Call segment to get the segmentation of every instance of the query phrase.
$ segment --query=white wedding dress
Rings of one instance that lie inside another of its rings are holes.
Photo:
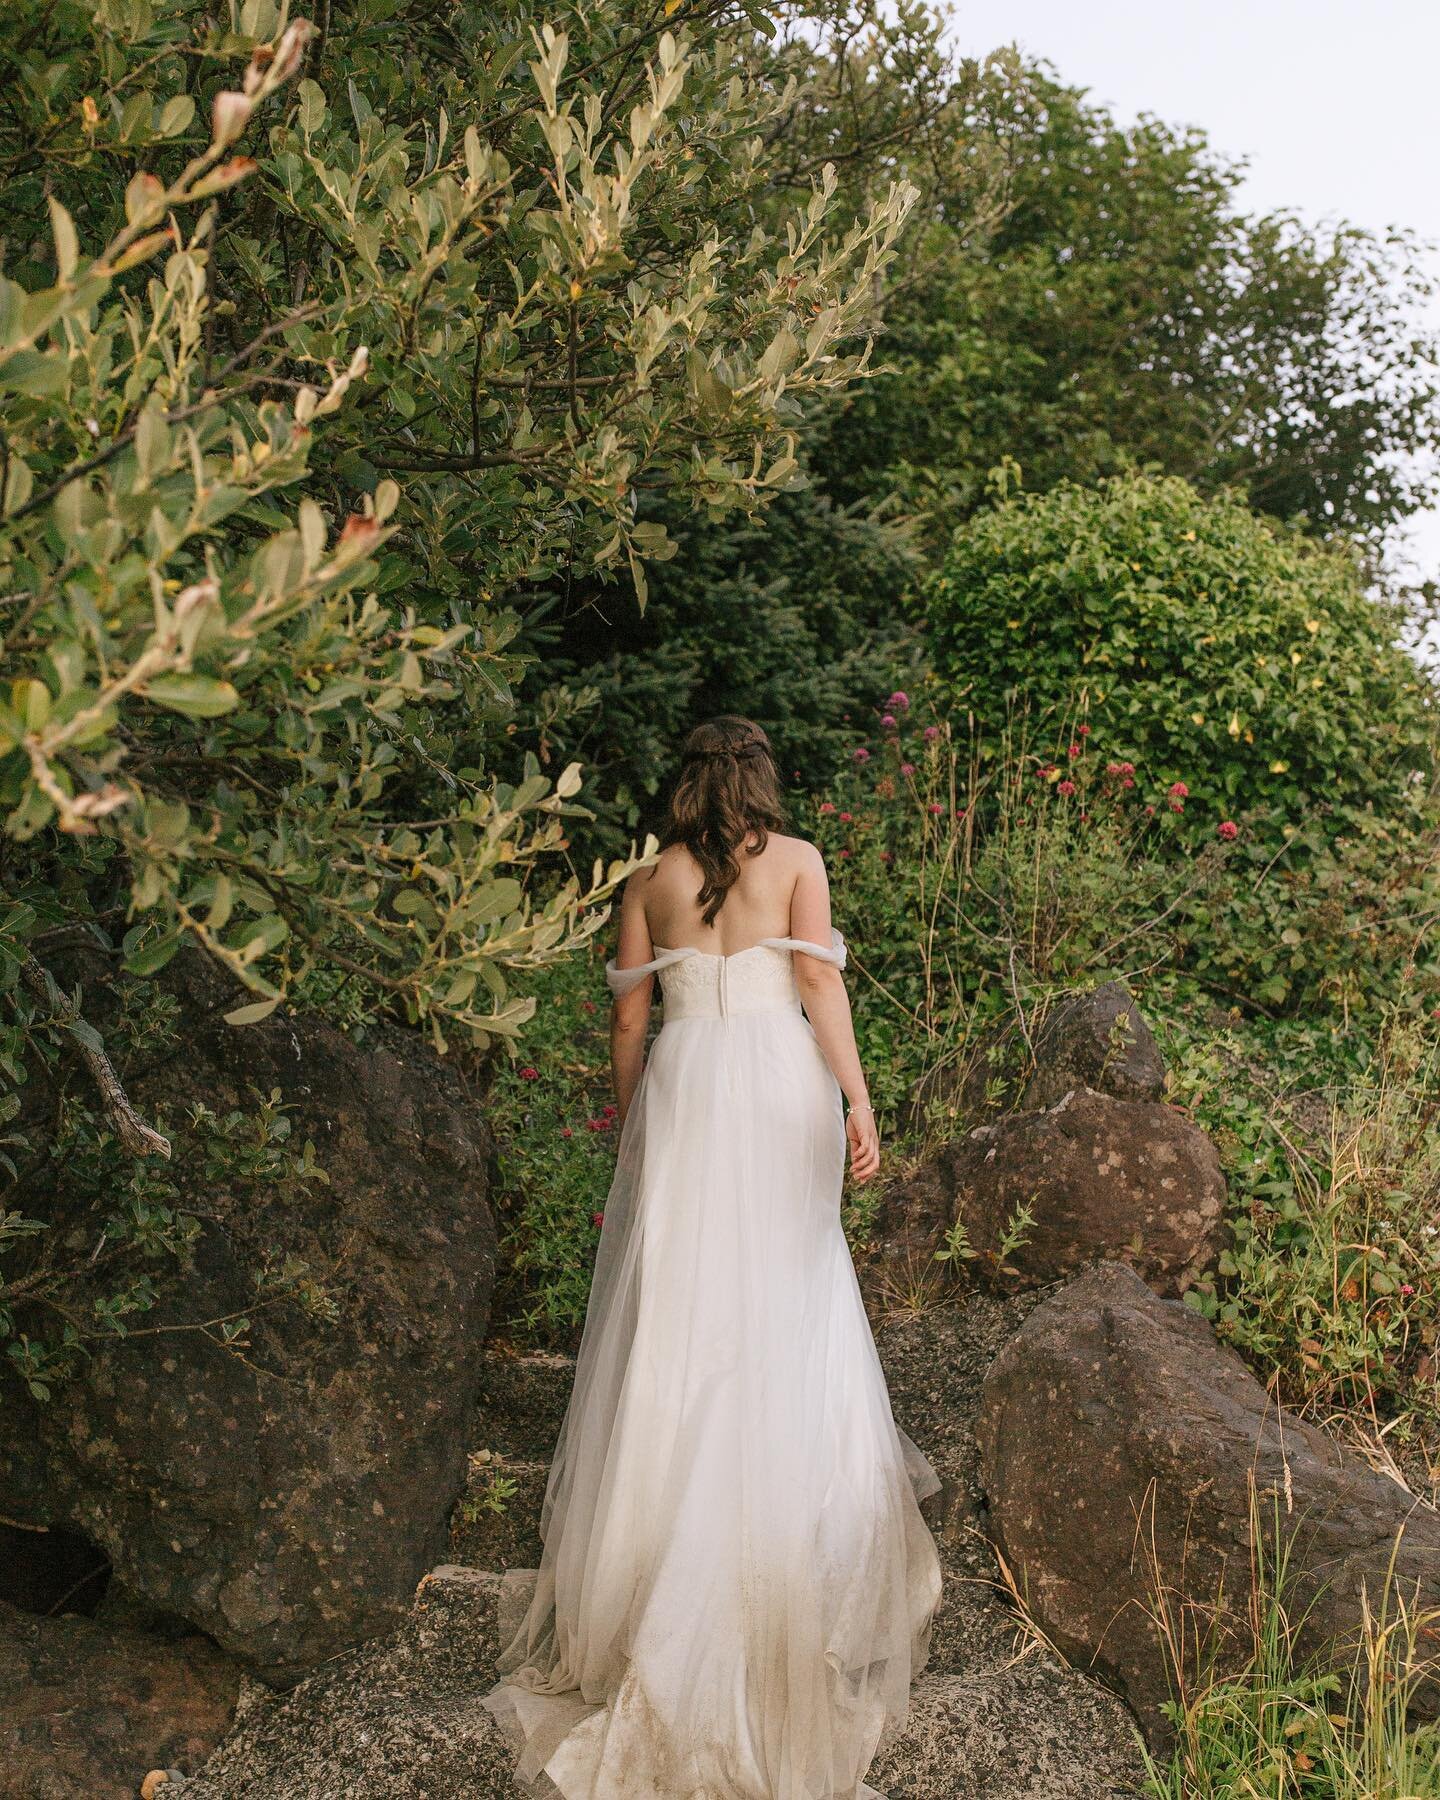
[[[666,1009],[624,1130],[605,1214],[572,1399],[560,1435],[542,1512],[543,1560],[528,1615],[500,1658],[501,1681],[484,1700],[519,1752],[517,1775],[536,1794],[586,1800],[883,1800],[863,1779],[878,1746],[905,1720],[911,1679],[924,1664],[941,1581],[936,1550],[916,1502],[939,1486],[927,1462],[896,1426],[839,1216],[845,1148],[840,1092],[801,1009],[791,959],[798,952],[845,965],[837,933],[830,948],[778,937],[726,958],[690,949],[665,950],[644,967],[606,973],[618,993],[658,971]]]

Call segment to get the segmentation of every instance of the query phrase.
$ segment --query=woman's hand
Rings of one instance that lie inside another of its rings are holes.
[[[851,1174],[855,1181],[862,1184],[870,1180],[878,1171],[880,1164],[880,1153],[877,1127],[874,1112],[867,1104],[851,1110],[846,1117],[845,1129],[850,1148]]]

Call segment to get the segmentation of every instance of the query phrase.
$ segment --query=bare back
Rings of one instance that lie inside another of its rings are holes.
[[[725,957],[747,949],[766,937],[824,933],[816,941],[828,942],[829,912],[823,865],[815,847],[801,839],[772,833],[759,854],[739,853],[740,874],[713,923],[705,924],[699,898],[704,873],[684,845],[670,845],[651,868],[632,878],[627,912],[639,903],[652,945],[657,949],[689,947]],[[816,914],[806,931],[803,921]]]

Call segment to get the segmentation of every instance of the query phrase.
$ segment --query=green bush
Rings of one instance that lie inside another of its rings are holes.
[[[974,714],[982,755],[993,757],[1020,714],[1037,750],[1063,755],[1083,723],[1102,735],[1115,758],[1137,764],[1152,804],[1178,810],[1181,834],[1192,842],[1212,836],[1223,821],[1237,822],[1272,846],[1319,819],[1328,838],[1362,815],[1392,815],[1414,770],[1430,769],[1433,686],[1396,642],[1397,615],[1370,597],[1359,560],[1345,550],[1314,544],[1257,517],[1235,498],[1205,499],[1180,479],[1121,478],[1092,489],[1067,484],[979,515],[956,533],[942,567],[924,587],[923,605],[936,662],[956,702]]]

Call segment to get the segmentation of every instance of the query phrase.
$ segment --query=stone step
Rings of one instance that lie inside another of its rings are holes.
[[[471,1438],[475,1448],[508,1459],[549,1463],[571,1391],[575,1368],[575,1358],[558,1352],[522,1351],[487,1345]]]
[[[466,1491],[451,1515],[449,1552],[454,1563],[501,1572],[514,1567],[534,1569],[539,1563],[542,1547],[538,1523],[550,1467],[543,1461],[509,1459],[486,1451],[470,1457]]]
[[[512,1630],[528,1598],[529,1576],[446,1566],[425,1579],[406,1627],[393,1637],[337,1658],[284,1697],[251,1692],[229,1737],[196,1780],[185,1785],[185,1800],[480,1800],[517,1800],[508,1748],[479,1702],[494,1678],[495,1645]],[[1128,1713],[1100,1687],[1045,1656],[1037,1655],[960,1674],[926,1674],[916,1685],[908,1727],[877,1763],[871,1778],[892,1800],[1123,1800],[1140,1795],[1143,1772]]]
[[[876,1759],[867,1779],[891,1800],[1142,1800],[1145,1772],[1134,1723],[1121,1702],[1097,1684],[1048,1656],[1039,1653],[976,1675],[925,1675],[913,1686],[910,1715],[904,1732]]]

